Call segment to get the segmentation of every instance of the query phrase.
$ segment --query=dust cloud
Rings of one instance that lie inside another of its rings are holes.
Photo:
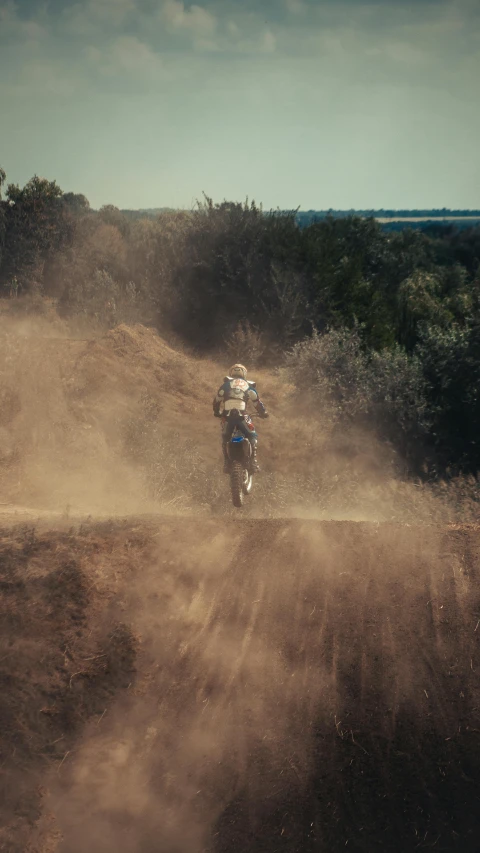
[[[121,326],[101,336],[97,329],[82,327],[82,337],[53,312],[43,317],[0,317],[0,510],[12,514],[108,517],[162,512],[230,518],[239,515],[231,506],[227,479],[222,476],[218,422],[211,417],[211,398],[224,372],[224,366],[175,351],[150,328]],[[241,514],[246,517],[287,517],[367,521],[440,522],[475,519],[475,509],[460,492],[413,483],[401,473],[401,466],[392,449],[381,445],[371,434],[352,429],[346,434],[333,433],[329,424],[322,422],[321,414],[298,407],[290,386],[277,375],[264,371],[259,374],[259,388],[271,412],[271,420],[259,423],[261,476],[256,479],[254,492]]]
[[[116,692],[45,779],[43,813],[31,853],[82,853],[89,848],[104,853],[278,853],[383,849],[403,853],[427,842],[446,852],[456,833],[469,853],[478,827],[474,797],[478,768],[469,758],[479,729],[476,631],[480,603],[475,582],[480,544],[475,526],[439,527],[457,517],[448,499],[402,479],[390,450],[361,433],[332,437],[312,411],[297,416],[289,387],[268,373],[259,377],[272,418],[261,426],[260,461],[264,468],[248,506],[239,514],[230,507],[227,478],[219,476],[219,438],[211,414],[211,396],[223,369],[174,350],[149,328],[120,326],[105,335],[79,339],[63,325],[3,320],[0,348],[1,490],[4,512],[28,508],[42,515],[54,554],[58,535],[67,561],[76,560],[87,580],[90,619],[129,625],[138,641],[136,669],[127,688]],[[66,541],[54,514],[75,527],[77,516],[91,516]]]
[[[133,696],[114,710],[99,731],[89,734],[69,776],[61,778],[64,791],[54,807],[65,841],[60,849],[73,853],[95,845],[106,851],[199,851],[205,849],[211,827],[238,792],[259,798],[267,781],[278,790],[305,786],[308,773],[308,729],[312,722],[298,712],[304,698],[302,686],[309,675],[296,661],[285,661],[278,645],[278,610],[298,583],[294,573],[275,578],[265,568],[265,559],[272,544],[270,529],[255,529],[251,542],[242,524],[219,530],[211,523],[201,527],[161,527],[161,549],[152,552],[150,565],[143,565],[140,576],[122,578],[122,598],[133,626],[142,637],[141,673]],[[318,676],[309,686],[311,713],[320,682]],[[252,754],[260,775],[251,773]]]
[[[475,614],[480,602],[474,579],[478,563],[478,536],[384,525],[287,521],[204,522],[161,520],[139,561],[134,553],[115,580],[115,600],[141,640],[137,677],[125,696],[88,728],[83,743],[50,779],[48,804],[62,838],[58,853],[96,849],[106,853],[205,853],[341,850],[348,843],[358,850],[372,850],[371,840],[389,850],[413,850],[419,838],[435,831],[440,850],[447,850],[459,821],[443,808],[454,787],[463,803],[473,805],[475,766],[467,769],[480,699],[476,675]],[[460,821],[467,851],[476,809]],[[111,593],[112,578],[103,578]]]
[[[86,513],[109,509],[114,513],[136,509],[139,505],[139,485],[133,473],[116,454],[115,414],[114,401],[106,395],[100,413],[94,415],[82,404],[81,391],[74,383],[75,368],[85,343],[68,337],[66,328],[57,329],[45,321],[22,320],[3,324],[0,346],[1,426],[2,466],[5,472],[2,485],[2,503],[65,512],[76,511]]]
[[[99,517],[157,512],[170,502],[152,493],[145,465],[139,464],[128,444],[137,444],[136,425],[145,397],[157,402],[162,397],[170,403],[164,384],[161,366],[149,363],[146,348],[126,329],[105,335],[79,338],[56,315],[46,318],[0,318],[0,431],[1,507],[29,514],[51,512],[58,515]],[[154,349],[153,360],[168,349],[155,334],[144,329],[144,338]],[[163,405],[159,405],[158,415],[161,421]]]

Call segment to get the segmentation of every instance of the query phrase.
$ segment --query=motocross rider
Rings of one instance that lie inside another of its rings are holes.
[[[242,364],[234,364],[230,370],[230,375],[225,377],[213,401],[213,412],[215,417],[222,418],[222,448],[224,460],[224,473],[230,473],[230,464],[227,453],[227,444],[231,437],[236,425],[250,441],[252,449],[252,459],[251,466],[252,472],[258,473],[260,469],[257,460],[257,434],[252,419],[246,412],[246,406],[249,401],[253,403],[259,416],[266,419],[269,415],[258,395],[255,382],[247,380],[247,370]],[[243,413],[241,421],[229,422],[229,413],[233,408]]]

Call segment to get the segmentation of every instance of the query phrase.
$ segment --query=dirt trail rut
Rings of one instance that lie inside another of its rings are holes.
[[[234,515],[225,478],[219,478],[218,424],[211,417],[211,395],[224,367],[177,352],[150,329],[122,326],[95,340],[71,340],[61,324],[4,321],[0,349],[0,849],[4,853],[317,853],[433,850],[479,853],[480,693],[478,674],[480,528],[476,527],[305,521],[290,516],[451,520],[450,505],[395,477],[388,449],[366,444],[364,435],[320,445],[318,416],[298,417],[289,387],[267,373],[259,377],[273,416],[261,430],[262,475],[244,513]],[[286,422],[297,437],[285,455],[281,438]],[[191,445],[191,423],[204,424]]]
[[[38,782],[45,791],[35,807],[43,812],[28,849],[78,853],[89,850],[110,853],[258,853],[354,850],[407,851],[421,849],[479,851],[480,823],[478,806],[480,689],[478,671],[480,531],[476,529],[272,520],[211,522],[164,518],[91,524],[61,533],[39,528],[29,545],[22,530],[3,535],[11,560],[11,584],[47,570],[53,555],[81,577],[84,614],[91,636],[89,649],[82,646],[86,623],[75,641],[70,627],[69,661],[59,659],[43,682],[29,682],[33,732],[53,678],[60,680],[46,719],[53,731],[36,731],[38,753],[19,774],[17,800],[11,804],[10,840],[20,831],[18,814]],[[44,745],[53,740],[62,704],[74,696],[82,706],[83,738],[74,726],[53,756]],[[122,626],[121,662],[115,671],[109,644]],[[26,648],[13,645],[11,666],[21,670]],[[52,623],[47,648],[63,647],[65,635],[52,636]],[[18,731],[2,746],[9,764]],[[36,821],[32,807],[25,823]]]

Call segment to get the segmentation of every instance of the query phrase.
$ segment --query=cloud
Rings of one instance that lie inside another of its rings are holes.
[[[113,63],[123,70],[130,72],[145,74],[157,74],[163,67],[161,58],[147,45],[135,37],[131,36],[125,36],[118,39],[112,47],[110,55]]]
[[[116,39],[105,49],[101,50],[94,46],[86,47],[85,55],[90,64],[97,67],[102,74],[109,76],[115,76],[123,74],[143,77],[153,82],[164,72],[164,65],[161,57],[146,44],[134,36],[121,36]]]
[[[25,62],[19,72],[14,79],[7,81],[3,79],[0,83],[0,93],[6,97],[21,98],[28,98],[33,96],[37,99],[53,97],[69,97],[77,90],[78,82],[73,75],[67,74],[64,68],[55,62],[46,60]]]
[[[308,74],[326,71],[333,77],[342,78],[355,75],[357,81],[379,79],[383,75],[408,84],[414,74],[421,73],[432,82],[435,75],[439,84],[448,78],[456,85],[462,74],[467,78],[474,75],[480,60],[480,0],[346,0],[210,0],[191,4],[185,0],[78,0],[73,4],[65,0],[28,0],[20,0],[22,7],[9,0],[0,0],[0,38],[3,42],[0,60],[0,75],[20,78],[24,66],[34,61],[55,61],[64,68],[65,78],[72,77],[74,67],[76,79],[91,84],[95,72],[105,79],[116,74],[135,77],[135,87],[141,87],[141,81],[157,80],[175,63],[175,75],[182,74],[181,68],[210,68],[215,73],[236,63],[257,60],[263,69],[268,63],[271,73],[288,74],[293,67],[308,69]],[[58,85],[52,79],[48,86]]]
[[[375,46],[366,50],[366,55],[377,59],[383,57],[392,60],[397,63],[403,63],[410,66],[415,65],[423,65],[428,62],[428,54],[420,48],[406,42],[388,42],[380,46]]]
[[[12,2],[8,2],[0,7],[0,39],[7,41],[25,42],[23,41],[36,42],[41,41],[47,37],[48,33],[46,28],[40,21],[33,18],[27,19],[22,19],[18,13],[18,6]]]
[[[113,17],[115,19],[122,18],[137,7],[134,0],[90,0],[90,5],[95,7],[95,11],[100,15]]]
[[[307,7],[303,0],[285,0],[285,7],[288,12],[294,15],[299,15],[305,13],[307,9]]]
[[[275,52],[277,42],[276,37],[271,31],[267,31],[264,35],[262,43],[262,48],[265,53],[271,53]]]
[[[116,29],[124,24],[130,15],[136,12],[136,6],[134,0],[87,0],[86,4],[78,2],[65,8],[61,17],[61,22],[68,32],[72,35],[80,37],[93,34],[101,26],[107,30]]]
[[[226,27],[227,32],[231,37],[236,38],[240,37],[241,32],[240,28],[237,22],[233,20],[228,20]]]
[[[161,9],[160,14],[161,18],[171,32],[178,33],[185,32],[190,33],[195,38],[205,38],[213,36],[217,28],[217,17],[205,8],[194,4],[187,9],[181,0],[166,0]]]

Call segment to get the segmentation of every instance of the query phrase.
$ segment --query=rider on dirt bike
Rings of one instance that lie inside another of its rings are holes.
[[[249,401],[253,403],[259,416],[267,419],[268,414],[258,395],[255,382],[247,380],[247,370],[242,364],[234,364],[230,370],[230,375],[226,376],[213,401],[213,408],[214,416],[222,419],[222,446],[224,461],[224,473],[230,473],[230,464],[227,453],[227,444],[231,437],[236,425],[250,441],[252,449],[252,472],[256,473],[260,470],[257,460],[257,434],[252,419],[246,412],[246,406]],[[229,421],[229,413],[234,409],[243,414],[241,420],[235,422]]]

